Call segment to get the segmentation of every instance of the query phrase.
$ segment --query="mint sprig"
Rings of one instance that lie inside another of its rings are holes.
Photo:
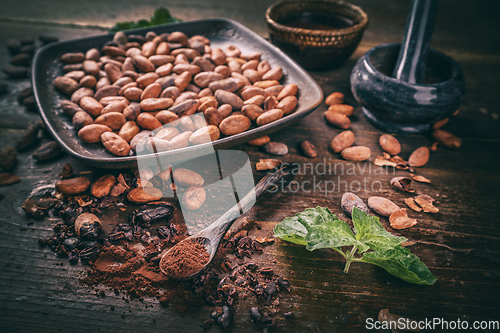
[[[110,29],[110,32],[114,32],[139,28],[147,27],[169,23],[175,23],[183,21],[178,18],[174,17],[170,14],[169,10],[163,7],[159,7],[161,8],[156,9],[153,16],[149,20],[143,19],[139,20],[136,22],[132,21],[118,22]]]
[[[286,218],[275,227],[274,232],[275,236],[283,240],[305,246],[310,251],[322,248],[332,248],[346,259],[344,273],[348,272],[352,262],[362,262],[374,264],[386,270],[391,274],[411,283],[433,285],[437,280],[419,258],[400,245],[406,238],[393,235],[384,228],[377,217],[371,216],[355,207],[352,214],[354,233],[347,223],[339,219],[327,208],[318,207],[313,209],[309,208],[295,216]],[[353,246],[343,252],[342,247]],[[356,257],[356,253],[363,254],[363,257]]]

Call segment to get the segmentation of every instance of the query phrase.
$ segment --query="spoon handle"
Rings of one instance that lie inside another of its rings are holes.
[[[279,180],[290,173],[290,166],[286,164],[280,167],[277,171],[269,174],[262,178],[249,193],[248,193],[235,205],[230,209],[216,221],[202,232],[210,235],[212,239],[217,239],[217,241],[224,236],[224,235],[234,222],[236,218],[240,216],[240,208],[244,212],[250,209],[257,200],[263,197],[266,192],[270,193],[274,193],[279,186]]]

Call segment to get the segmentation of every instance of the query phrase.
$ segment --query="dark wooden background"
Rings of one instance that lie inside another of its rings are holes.
[[[500,254],[499,199],[500,107],[499,81],[500,74],[499,1],[441,0],[432,46],[454,57],[462,66],[466,78],[467,94],[459,114],[443,128],[462,138],[463,146],[457,150],[439,149],[418,173],[432,180],[432,184],[415,184],[415,188],[436,198],[440,212],[433,215],[409,211],[419,222],[415,227],[396,232],[416,242],[411,248],[439,279],[433,286],[411,285],[391,276],[381,269],[365,264],[353,264],[348,275],[342,273],[344,261],[330,249],[309,252],[304,248],[280,242],[266,248],[256,261],[271,263],[275,271],[289,279],[294,287],[291,293],[285,293],[280,306],[281,311],[294,311],[296,318],[284,331],[340,332],[363,332],[366,318],[375,318],[381,309],[388,308],[392,313],[419,320],[436,317],[453,320],[500,320]],[[62,166],[69,162],[78,171],[93,170],[65,156],[53,162],[41,164],[31,159],[32,150],[20,154],[14,173],[23,179],[20,183],[1,188],[0,214],[0,332],[81,332],[94,331],[117,332],[194,332],[200,330],[211,309],[199,299],[193,297],[184,315],[175,310],[175,303],[168,308],[161,308],[155,299],[127,303],[110,291],[101,299],[77,283],[86,268],[80,265],[72,266],[47,249],[39,248],[37,238],[50,234],[53,221],[31,222],[20,207],[33,189],[53,185]],[[4,45],[9,38],[35,37],[40,34],[53,34],[63,40],[102,33],[116,21],[133,20],[151,16],[155,8],[164,5],[176,16],[186,20],[210,17],[227,17],[241,22],[266,37],[264,11],[273,1],[211,1],[189,0],[167,2],[126,0],[118,2],[99,0],[72,2],[58,0],[2,1],[0,16],[0,64],[6,65],[9,57]],[[349,104],[356,105],[349,88],[349,74],[357,58],[377,44],[401,41],[410,1],[352,0],[370,15],[370,25],[356,54],[338,70],[310,73],[321,85],[326,96],[335,90],[345,93]],[[273,135],[272,140],[286,143],[291,151],[282,161],[302,163],[347,163],[328,150],[329,141],[340,131],[326,125],[322,117],[323,105],[305,119]],[[250,234],[271,235],[275,223],[308,207],[326,206],[345,220],[339,202],[345,188],[329,193],[281,192],[256,205],[246,216],[263,228]],[[11,94],[0,96],[0,146],[12,144],[29,122],[38,118],[18,104],[14,95],[29,84],[28,80],[7,80]],[[367,170],[350,175],[322,175],[318,173],[297,175],[295,180],[337,181],[337,176],[349,183],[367,180],[369,188],[356,193],[364,199],[374,195],[388,197],[404,208],[404,195],[391,189],[388,181],[394,176],[392,171],[382,175],[374,175],[375,166],[366,162]],[[382,152],[377,142],[381,132],[367,123],[358,108],[353,119],[352,128],[356,135],[355,145],[366,145],[373,150],[371,161]],[[232,331],[262,331],[252,324],[248,315],[250,301],[240,301],[236,308],[236,316]],[[406,159],[415,148],[433,143],[426,135],[397,135],[403,146],[401,156]],[[320,150],[317,159],[308,159],[299,154],[298,145],[306,138]],[[260,158],[270,158],[257,148],[244,145],[236,148],[247,152],[254,164]],[[261,178],[265,173],[255,172],[255,180]],[[393,233],[386,218],[381,221]],[[405,171],[396,171],[395,175],[406,175]]]

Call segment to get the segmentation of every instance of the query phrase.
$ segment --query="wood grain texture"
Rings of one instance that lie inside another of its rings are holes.
[[[433,286],[419,286],[406,283],[371,265],[354,263],[347,275],[342,273],[344,262],[335,251],[325,249],[309,252],[303,247],[277,241],[254,258],[257,262],[272,266],[277,273],[289,279],[293,287],[291,293],[284,293],[279,307],[282,312],[294,311],[296,318],[280,331],[307,332],[365,332],[365,318],[375,318],[381,309],[388,308],[392,313],[419,320],[436,317],[452,320],[498,320],[500,279],[499,172],[500,156],[499,109],[500,45],[498,38],[498,1],[475,2],[442,0],[432,45],[454,57],[463,67],[467,85],[467,95],[459,113],[443,128],[462,138],[463,146],[457,150],[440,149],[432,153],[429,163],[416,172],[432,180],[431,184],[413,183],[414,188],[435,198],[440,212],[434,215],[407,211],[419,223],[413,228],[397,231],[390,228],[387,218],[381,218],[382,224],[393,233],[402,235],[416,243],[410,247],[439,279]],[[66,156],[47,163],[37,163],[31,157],[34,148],[21,153],[13,173],[22,178],[21,183],[0,188],[0,259],[0,332],[84,332],[93,331],[116,332],[202,332],[201,324],[209,317],[210,309],[198,295],[187,299],[188,309],[183,315],[176,310],[177,301],[163,309],[155,298],[127,302],[110,290],[105,290],[106,297],[98,297],[96,292],[77,283],[87,269],[81,264],[73,266],[46,248],[40,248],[37,243],[39,237],[49,235],[55,220],[31,221],[20,207],[34,188],[50,188],[57,181],[59,172],[66,163],[72,164],[76,172],[91,170],[97,175],[102,171],[83,166]],[[372,151],[371,161],[353,164],[328,150],[329,141],[341,131],[326,124],[321,115],[326,108],[324,104],[303,120],[271,136],[271,140],[288,144],[290,154],[279,158],[284,162],[300,164],[301,172],[293,178],[304,189],[286,188],[256,205],[245,217],[260,226],[251,230],[250,235],[270,236],[276,223],[308,207],[327,206],[342,219],[351,223],[340,208],[340,199],[345,190],[344,180],[364,200],[374,195],[387,197],[403,208],[408,194],[397,192],[389,185],[391,177],[406,175],[405,171],[376,167],[371,163],[382,152],[378,144],[379,130],[368,124],[358,107],[351,119],[356,145],[367,145]],[[102,31],[85,28],[75,29],[64,26],[67,21],[82,26],[117,20],[135,20],[137,15],[150,16],[157,4],[146,2],[140,9],[128,10],[136,5],[136,1],[123,1],[119,7],[107,1],[82,2],[79,7],[61,6],[58,0],[45,1],[43,6],[54,10],[37,10],[41,5],[25,5],[24,12],[15,1],[6,5],[0,18],[0,46],[9,39],[51,33],[65,39],[98,34]],[[349,74],[356,60],[370,48],[381,43],[398,42],[403,34],[409,1],[384,1],[360,0],[352,2],[362,6],[372,19],[364,40],[352,58],[340,68],[332,71],[310,73],[322,86],[325,96],[335,91],[344,92],[347,104],[357,106],[349,88]],[[252,9],[243,1],[203,2],[192,0],[172,3],[171,13],[185,19],[213,16],[227,16],[240,21],[261,34],[265,34],[264,9],[274,1],[258,1]],[[7,80],[11,94],[0,96],[0,146],[12,144],[20,134],[21,120],[33,121],[38,117],[17,104],[15,94],[28,85],[28,80]],[[251,323],[248,312],[253,303],[252,299],[240,299],[235,308],[234,332],[261,332],[262,328]],[[415,148],[433,143],[426,135],[398,135],[402,148],[401,156],[406,159]],[[244,145],[234,148],[247,152],[253,165],[261,158],[271,158],[257,147]],[[318,157],[311,159],[300,155],[299,144],[306,139],[317,147]],[[9,58],[5,47],[0,47],[0,64],[7,64]],[[324,193],[326,181],[335,182],[336,190]],[[117,17],[109,19],[109,10],[96,10],[100,8],[112,8]],[[257,182],[266,173],[254,171]],[[80,17],[81,8],[93,8]],[[52,24],[27,23],[34,19]],[[314,190],[314,182],[321,184]],[[219,332],[216,327],[209,332]]]

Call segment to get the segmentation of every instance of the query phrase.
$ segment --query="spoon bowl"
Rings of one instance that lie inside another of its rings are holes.
[[[194,234],[183,240],[168,250],[162,257],[159,264],[162,273],[173,279],[184,281],[192,279],[200,274],[210,263],[213,259],[224,236],[234,222],[240,215],[240,210],[243,212],[247,211],[257,200],[262,198],[266,192],[271,193],[280,185],[279,180],[284,177],[291,175],[289,165],[283,165],[275,172],[269,174],[262,178],[250,192],[246,194],[243,198],[216,221],[204,229]],[[172,276],[163,268],[166,259],[171,252],[182,243],[187,241],[193,241],[204,246],[209,256],[207,263],[199,270],[187,276]]]

